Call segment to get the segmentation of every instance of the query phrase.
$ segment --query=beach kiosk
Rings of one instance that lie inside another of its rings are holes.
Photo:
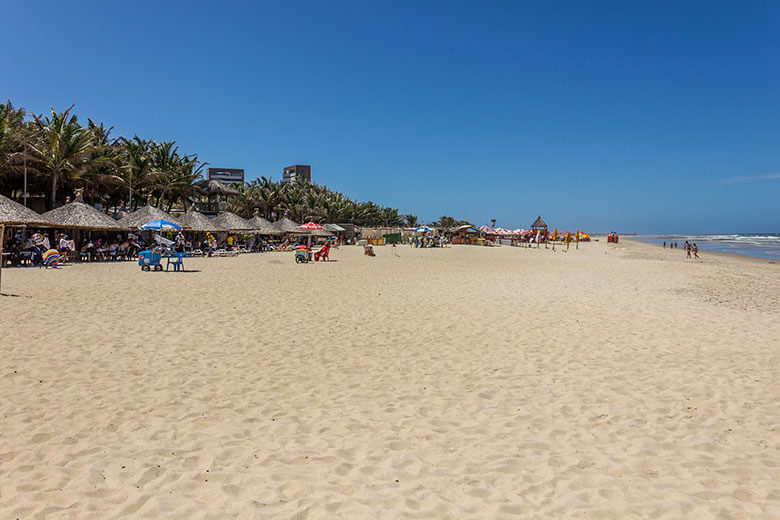
[[[548,226],[540,216],[538,216],[531,226],[531,230],[534,237],[538,237],[539,242],[537,244],[545,239],[548,233]]]

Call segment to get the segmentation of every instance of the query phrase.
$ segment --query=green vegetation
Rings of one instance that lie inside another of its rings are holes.
[[[131,139],[111,136],[112,128],[90,121],[83,127],[72,112],[73,106],[62,112],[51,111],[48,116],[30,114],[32,119],[25,120],[26,110],[12,106],[10,101],[0,105],[0,193],[16,200],[22,200],[24,185],[24,173],[27,169],[27,194],[46,197],[46,210],[63,204],[76,188],[83,188],[85,201],[108,208],[126,204],[131,210],[151,200],[154,205],[163,209],[199,207],[208,200],[209,192],[202,184],[203,170],[207,163],[201,162],[196,154],[182,154],[174,141],[156,142],[135,136]],[[233,184],[227,208],[244,217],[251,217],[257,208],[263,217],[273,221],[284,216],[297,221],[339,222],[367,226],[416,226],[419,220],[413,215],[400,215],[397,209],[380,206],[372,202],[360,202],[325,187],[314,184],[273,182],[265,176],[245,184]]]

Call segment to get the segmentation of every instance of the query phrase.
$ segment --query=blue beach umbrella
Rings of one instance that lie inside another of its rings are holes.
[[[430,232],[435,230],[433,229],[428,227],[424,225],[414,229],[414,232],[423,232],[425,233]]]
[[[151,221],[139,226],[139,230],[156,230],[173,231],[177,231],[181,230],[181,227],[171,222],[161,219]]]

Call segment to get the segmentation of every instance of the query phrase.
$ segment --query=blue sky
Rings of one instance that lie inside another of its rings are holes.
[[[429,221],[445,214],[483,224],[493,217],[503,227],[527,227],[538,214],[558,228],[632,232],[779,232],[780,220],[780,2],[422,2],[279,2],[79,2],[14,2],[3,6],[5,51],[0,96],[37,113],[74,104],[78,115],[114,125],[116,134],[177,141],[184,152],[197,154],[212,166],[244,168],[250,178],[262,175],[280,179],[283,165],[311,163],[313,180],[359,199],[399,208]]]

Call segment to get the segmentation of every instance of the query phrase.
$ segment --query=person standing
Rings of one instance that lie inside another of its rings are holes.
[[[695,258],[698,259],[698,248],[696,244],[694,243],[693,243],[692,247],[694,255]],[[689,255],[690,257],[690,252]]]

